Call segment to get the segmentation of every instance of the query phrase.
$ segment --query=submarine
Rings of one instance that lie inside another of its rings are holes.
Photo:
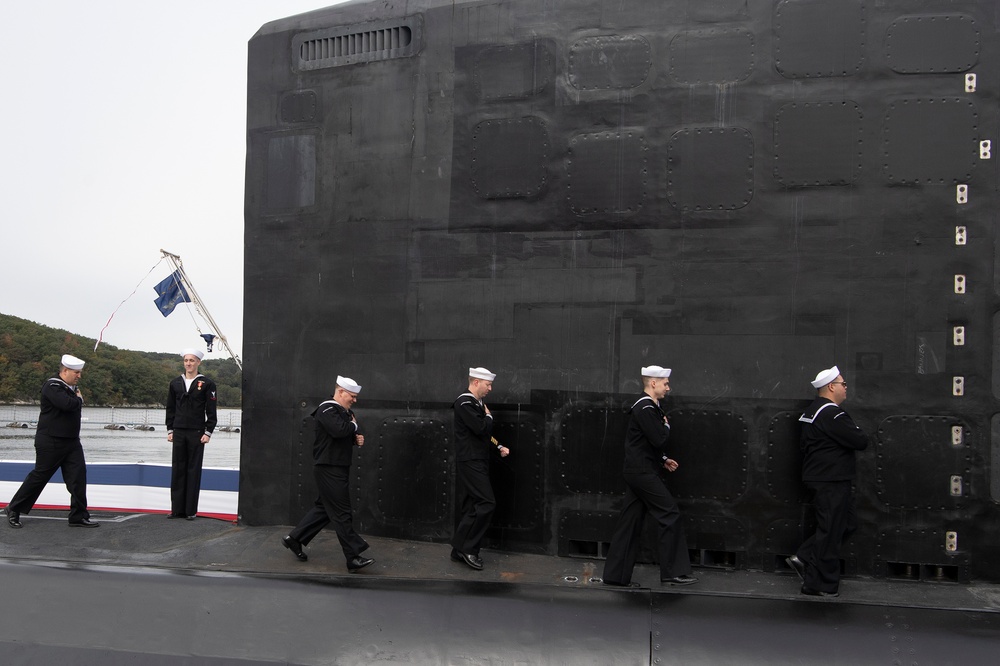
[[[237,521],[175,521],[129,509],[96,510],[101,530],[67,530],[62,516],[40,511],[0,538],[0,580],[9,608],[0,629],[3,663],[147,664],[729,664],[994,663],[999,636],[1000,384],[996,141],[1000,84],[1000,15],[993,0],[767,0],[357,0],[268,23],[248,42],[243,425]],[[598,574],[624,492],[621,470],[627,408],[640,391],[640,366],[671,366],[671,456],[682,464],[668,484],[679,501],[698,586],[661,589],[649,530],[632,590],[605,587]],[[872,439],[857,461],[858,531],[842,552],[842,595],[836,599],[805,598],[785,560],[812,529],[813,512],[799,479],[799,416],[814,394],[809,379],[836,363],[851,386],[845,408]],[[311,544],[308,565],[291,557],[278,540],[313,502],[311,409],[330,396],[337,375],[351,376],[365,388],[355,409],[367,440],[356,452],[350,480],[356,528],[371,542],[376,563],[358,575],[343,572],[335,536],[325,531]],[[512,453],[490,467],[498,504],[480,572],[448,561],[455,514],[452,403],[475,365],[498,373],[489,401],[497,437]]]
[[[845,575],[928,582],[1000,581],[1000,467],[1000,399],[996,141],[1000,87],[998,17],[993,1],[933,3],[794,0],[415,1],[351,2],[266,24],[249,43],[245,234],[245,372],[240,517],[248,525],[294,524],[312,502],[310,412],[343,373],[365,386],[357,409],[368,436],[352,471],[352,501],[361,533],[437,543],[448,540],[455,515],[451,401],[464,390],[468,367],[484,365],[498,374],[489,403],[498,437],[513,453],[491,467],[498,505],[487,543],[499,550],[598,559],[605,555],[624,486],[620,475],[626,408],[640,391],[639,367],[654,363],[673,368],[671,456],[683,466],[668,482],[678,499],[694,564],[731,570],[779,571],[809,530],[813,515],[799,478],[798,420],[817,370],[838,364],[851,386],[847,409],[873,442],[858,458],[858,532],[842,554]]]

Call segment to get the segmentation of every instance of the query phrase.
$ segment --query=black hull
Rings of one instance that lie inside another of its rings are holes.
[[[673,367],[673,454],[683,467],[669,480],[684,509],[688,543],[700,565],[769,571],[779,568],[809,528],[810,512],[798,480],[797,419],[816,371],[837,363],[851,384],[847,409],[874,441],[860,458],[857,491],[861,528],[845,552],[846,573],[913,580],[999,580],[1000,474],[992,461],[1000,440],[995,211],[998,207],[996,158],[983,143],[997,138],[1000,42],[993,0],[931,3],[578,1],[422,2],[357,2],[267,24],[249,43],[246,217],[244,421],[240,513],[246,525],[294,524],[312,501],[310,410],[330,393],[337,373],[353,377],[364,387],[357,409],[369,442],[356,452],[353,487],[360,532],[427,541],[449,538],[454,512],[450,402],[465,388],[465,368],[482,364],[499,373],[489,404],[497,416],[498,438],[514,452],[492,470],[499,501],[490,545],[519,551],[601,558],[624,487],[619,475],[626,406],[639,391],[638,367],[652,363]]]

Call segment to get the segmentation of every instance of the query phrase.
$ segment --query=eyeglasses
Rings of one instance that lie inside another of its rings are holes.
[[[839,381],[841,382],[833,381],[835,382],[831,382],[831,384],[842,384],[846,389],[847,383],[846,381]]]

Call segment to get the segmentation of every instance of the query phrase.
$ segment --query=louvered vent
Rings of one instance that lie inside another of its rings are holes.
[[[312,70],[373,61],[412,56],[419,50],[420,25],[419,16],[402,19],[344,26],[300,34],[293,39],[293,50],[299,70]]]

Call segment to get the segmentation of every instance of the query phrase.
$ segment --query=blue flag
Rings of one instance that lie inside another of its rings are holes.
[[[191,299],[183,285],[178,271],[174,271],[173,273],[155,286],[154,288],[158,296],[154,301],[161,314],[165,317],[172,313],[176,305],[183,302],[191,302]]]

